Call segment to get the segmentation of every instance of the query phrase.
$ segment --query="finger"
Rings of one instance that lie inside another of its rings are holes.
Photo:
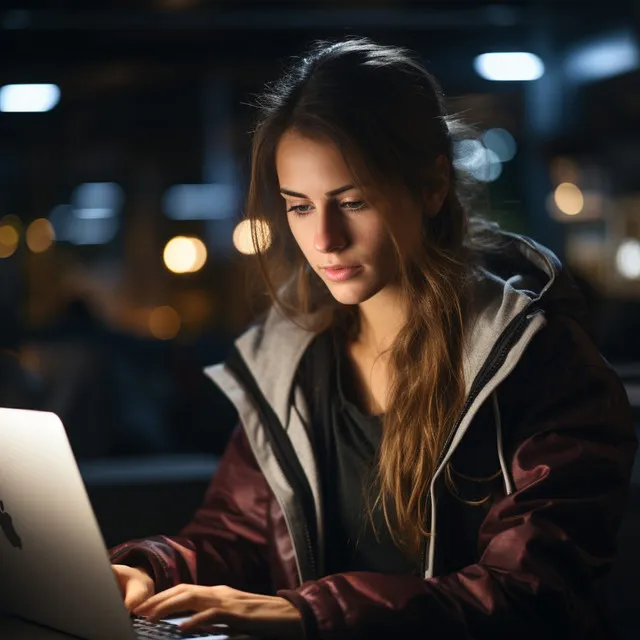
[[[171,598],[180,593],[184,593],[187,589],[187,585],[181,584],[158,593],[149,598],[141,607],[134,612],[137,615],[144,615],[144,611],[154,607],[158,604],[163,602]]]
[[[174,597],[159,604],[149,610],[144,614],[149,620],[154,621],[158,619],[166,617],[171,614],[194,610],[194,594],[186,592],[174,596]]]
[[[227,624],[228,622],[229,614],[227,614],[222,610],[215,608],[210,608],[197,613],[179,625],[179,628],[183,630],[190,630],[204,625],[217,624]]]
[[[125,597],[124,602],[126,609],[131,612],[148,599],[147,598],[148,594],[146,588],[142,585],[134,583],[128,587]]]

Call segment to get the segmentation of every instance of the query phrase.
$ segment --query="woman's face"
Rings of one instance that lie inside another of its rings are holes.
[[[355,182],[338,148],[332,143],[309,139],[291,131],[283,134],[276,151],[276,167],[281,193],[285,201],[289,226],[294,238],[311,267],[325,283],[336,300],[344,304],[359,304],[371,298],[384,289],[396,286],[398,273],[392,240],[379,212],[364,200],[364,193]],[[420,213],[415,206],[398,204],[398,208],[390,211],[389,222],[403,256],[407,257],[419,248],[421,237]]]

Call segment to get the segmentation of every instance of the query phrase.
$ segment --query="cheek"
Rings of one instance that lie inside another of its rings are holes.
[[[365,250],[368,255],[376,261],[382,257],[393,252],[393,244],[386,228],[381,222],[376,221],[376,224],[369,224],[360,231],[359,236],[359,243]]]

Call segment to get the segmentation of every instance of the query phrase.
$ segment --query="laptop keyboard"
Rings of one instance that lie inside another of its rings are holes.
[[[192,638],[200,638],[210,636],[211,632],[186,631],[182,631],[175,625],[163,621],[152,622],[142,617],[133,617],[132,620],[134,630],[138,640],[178,640]]]

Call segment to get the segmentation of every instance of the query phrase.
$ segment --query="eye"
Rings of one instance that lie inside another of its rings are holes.
[[[364,201],[348,201],[341,203],[341,207],[349,211],[358,211],[366,208],[367,206]],[[292,212],[296,215],[302,216],[309,213],[313,205],[292,205],[286,212]]]
[[[304,215],[310,212],[307,210],[302,210],[306,207],[311,207],[311,205],[295,205],[290,207],[287,211],[288,212],[293,212],[297,215]]]
[[[355,211],[360,210],[366,208],[367,204],[363,201],[348,201],[341,204],[348,210]]]

